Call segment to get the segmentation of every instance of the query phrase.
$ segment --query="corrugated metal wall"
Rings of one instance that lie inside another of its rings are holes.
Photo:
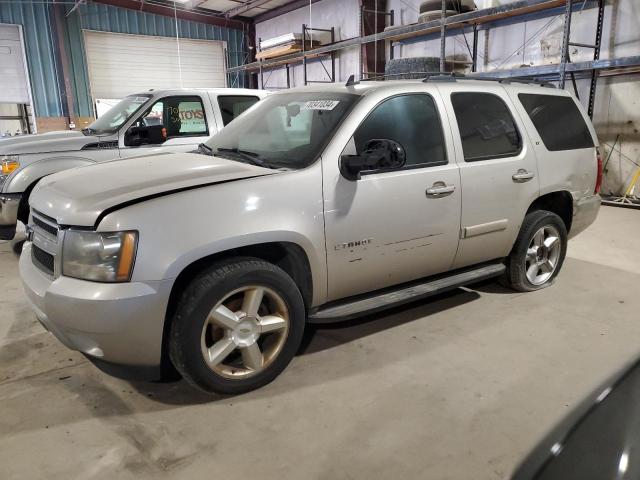
[[[72,68],[72,83],[75,115],[80,116],[93,116],[82,30],[87,29],[107,32],[176,37],[175,20],[169,17],[96,3],[90,3],[81,6],[66,17],[65,43]],[[0,3],[0,23],[19,24],[23,26],[36,117],[59,117],[63,115],[60,82],[61,77],[59,60],[55,54],[57,40],[52,28],[54,17],[52,4],[25,2]],[[178,19],[178,30],[180,38],[226,41],[229,53],[229,65],[234,66],[243,63],[242,55],[236,52],[246,51],[243,31]],[[228,86],[245,86],[245,75],[232,75],[228,80]],[[67,14],[73,6],[67,4]]]
[[[62,101],[58,81],[58,67],[55,55],[55,42],[50,20],[50,6],[44,3],[16,2],[0,4],[0,23],[19,24],[23,26],[23,32],[35,111],[36,116],[47,117],[58,117],[63,115]]]

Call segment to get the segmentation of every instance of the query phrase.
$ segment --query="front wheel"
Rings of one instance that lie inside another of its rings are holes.
[[[550,285],[558,274],[563,264],[567,248],[567,231],[564,223],[558,215],[548,211],[539,210],[531,212],[526,216],[515,244],[507,260],[507,271],[504,279],[506,284],[515,290],[524,292],[537,290]]]
[[[292,279],[277,266],[261,260],[246,258],[224,262],[213,266],[198,277],[187,287],[180,301],[172,323],[169,343],[170,357],[175,367],[189,383],[204,391],[225,394],[239,394],[258,388],[272,381],[292,360],[302,340],[305,322],[305,309],[301,294]]]

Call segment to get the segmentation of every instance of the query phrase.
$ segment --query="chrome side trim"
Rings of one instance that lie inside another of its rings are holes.
[[[471,226],[463,228],[461,238],[467,238],[494,232],[501,231],[506,229],[508,224],[508,218]]]

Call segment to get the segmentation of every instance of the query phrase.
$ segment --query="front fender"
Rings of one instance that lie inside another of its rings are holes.
[[[4,193],[20,193],[24,192],[33,184],[45,176],[76,167],[90,165],[96,162],[87,158],[77,157],[50,157],[29,164],[22,168],[19,168],[10,175],[3,188]]]
[[[311,267],[317,267],[320,262],[319,256],[325,252],[318,252],[309,238],[299,232],[282,230],[265,231],[229,237],[201,245],[177,257],[172,263],[168,264],[164,276],[166,278],[175,278],[186,268],[193,263],[204,258],[239,248],[270,243],[290,243],[298,246],[304,251]]]
[[[249,247],[272,243],[289,243],[300,247],[307,259],[310,270],[313,289],[312,294],[312,305],[322,303],[326,295],[326,269],[323,261],[324,251],[319,251],[314,245],[312,239],[299,232],[288,230],[272,230],[233,236],[200,245],[179,255],[171,262],[166,265],[166,270],[161,276],[174,279],[184,270],[192,264],[204,258],[244,247]],[[139,270],[133,276],[145,277],[147,272]]]

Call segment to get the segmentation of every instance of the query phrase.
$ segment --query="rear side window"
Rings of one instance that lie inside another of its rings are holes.
[[[465,161],[475,161],[513,156],[518,154],[521,149],[521,138],[509,109],[502,99],[496,95],[487,93],[465,92],[452,93],[451,98],[461,137]]]
[[[569,150],[594,147],[593,139],[581,113],[572,98],[563,96],[532,94],[518,94],[519,98],[547,149],[551,151]]]
[[[254,104],[259,101],[259,97],[253,96],[218,96],[218,102],[220,109],[223,122],[225,126],[234,119],[249,108]]]
[[[437,109],[432,97],[425,94],[408,94],[389,98],[375,107],[358,128],[354,135],[355,146],[358,154],[362,153],[368,141],[375,139],[385,139],[394,140],[404,147],[406,155],[406,167],[423,165],[427,166],[447,164],[441,123]]]

